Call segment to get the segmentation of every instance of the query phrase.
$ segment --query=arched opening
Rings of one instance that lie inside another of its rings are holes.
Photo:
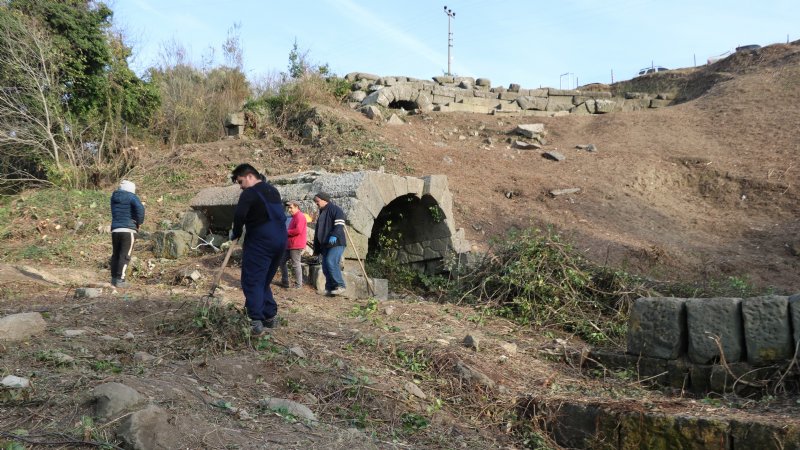
[[[413,101],[405,100],[396,100],[389,103],[389,108],[394,109],[402,109],[406,111],[412,111],[420,108],[417,103]]]
[[[436,273],[442,271],[442,263],[450,244],[451,236],[442,210],[432,196],[426,194],[420,198],[413,194],[408,194],[397,198],[384,207],[374,222],[368,244],[367,262],[374,267],[382,265],[406,265],[428,273]]]

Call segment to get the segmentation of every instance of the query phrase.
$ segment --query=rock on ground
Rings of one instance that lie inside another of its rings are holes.
[[[20,341],[41,333],[46,329],[46,323],[40,313],[18,313],[0,318],[0,341]]]

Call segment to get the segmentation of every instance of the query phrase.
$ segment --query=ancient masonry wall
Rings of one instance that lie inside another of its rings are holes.
[[[800,293],[792,296],[773,295],[749,298],[692,298],[688,299],[667,297],[640,298],[634,302],[629,320],[627,340],[627,355],[599,351],[593,352],[593,357],[606,367],[627,367],[636,369],[639,377],[694,392],[712,392],[746,391],[786,369],[786,364],[795,357],[800,338]]]
[[[491,86],[491,80],[484,78],[437,76],[430,81],[401,76],[381,77],[367,73],[353,72],[344,77],[353,84],[348,99],[353,108],[362,108],[366,114],[370,106],[399,107],[424,111],[461,112],[501,115],[541,116],[546,117],[573,114],[601,114],[620,111],[630,111],[668,106],[673,98],[667,94],[650,95],[645,93],[629,92],[621,97],[613,97],[610,91],[568,90],[549,88],[523,89],[519,84],[510,84],[508,88]]]

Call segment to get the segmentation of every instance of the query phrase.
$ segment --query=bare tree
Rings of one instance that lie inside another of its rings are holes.
[[[9,14],[0,21],[0,151],[1,185],[15,184],[26,181],[44,181],[48,171],[64,175],[65,167],[74,168],[78,164],[75,148],[66,133],[73,132],[64,120],[61,89],[53,62],[56,55],[45,32],[31,20]]]

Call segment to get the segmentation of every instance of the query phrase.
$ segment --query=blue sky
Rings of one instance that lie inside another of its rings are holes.
[[[239,24],[245,71],[252,79],[287,69],[289,52],[295,39],[313,63],[327,63],[339,76],[355,70],[383,75],[405,75],[426,79],[447,72],[447,15],[442,11],[445,4],[457,13],[452,25],[454,43],[452,72],[458,75],[490,78],[495,86],[518,82],[525,88],[544,86],[556,87],[594,82],[610,83],[612,70],[616,81],[632,78],[642,68],[654,64],[670,68],[689,67],[745,44],[766,45],[800,38],[800,0],[768,0],[757,2],[738,0],[450,0],[435,2],[428,0],[319,0],[315,1],[249,0],[111,0],[115,25],[123,30],[134,50],[133,68],[139,73],[158,62],[164,44],[174,40],[183,46],[197,63],[213,49],[220,63],[221,46],[233,24]]]

